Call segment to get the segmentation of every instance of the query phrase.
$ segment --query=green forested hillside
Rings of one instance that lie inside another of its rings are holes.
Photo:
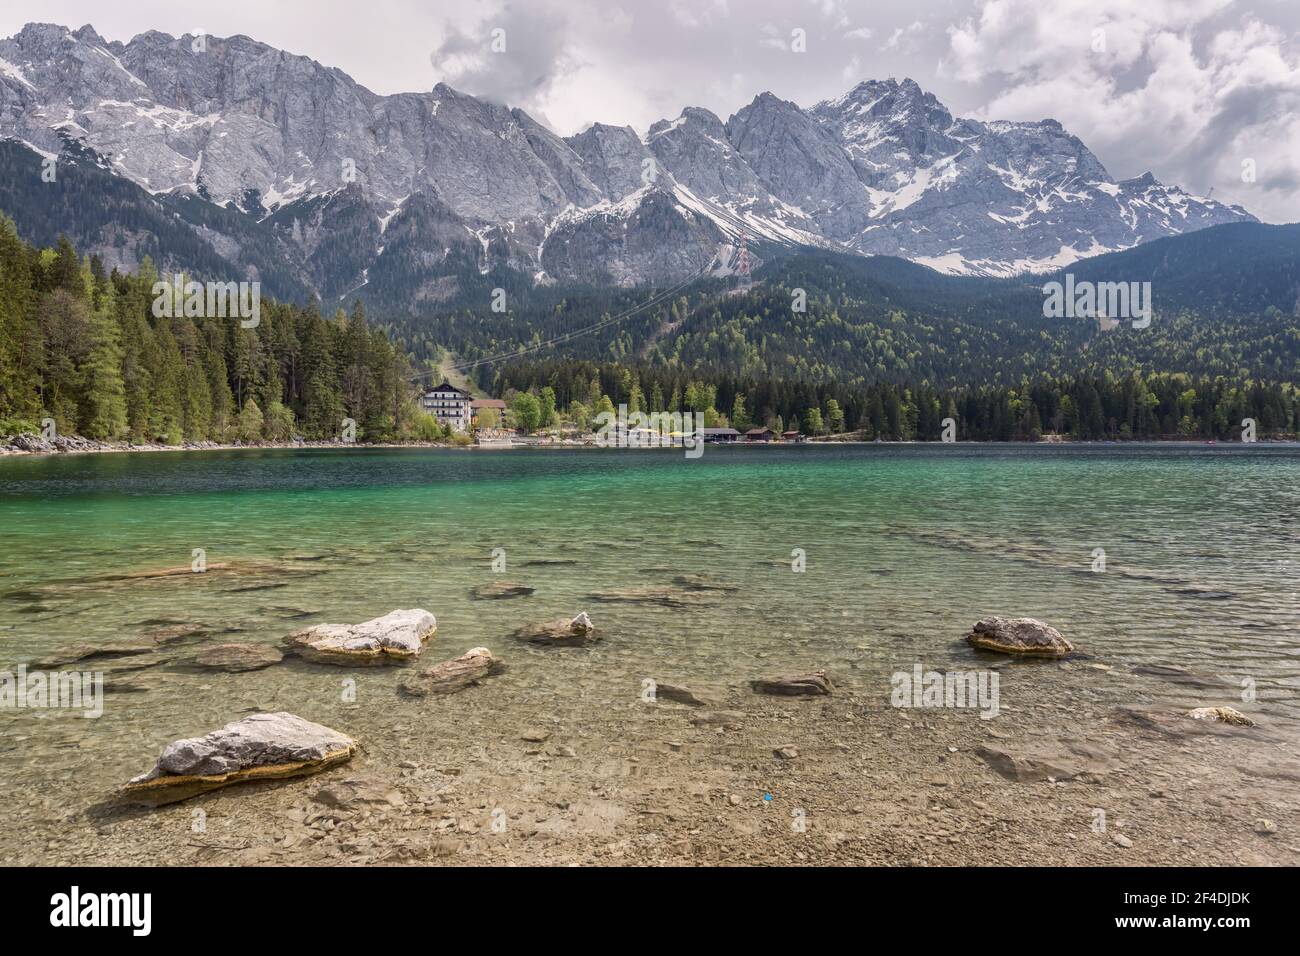
[[[1044,318],[1042,278],[1009,280],[949,277],[899,259],[851,257],[810,251],[770,256],[747,293],[712,278],[656,290],[547,287],[505,268],[482,273],[466,255],[445,298],[368,322],[360,302],[326,320],[315,306],[264,301],[259,328],[243,330],[235,320],[160,319],[150,313],[154,269],[148,261],[136,276],[108,273],[96,258],[81,259],[65,238],[41,251],[21,241],[10,222],[0,222],[0,434],[33,429],[50,416],[63,434],[172,441],[336,436],[344,416],[357,420],[361,438],[436,437],[438,428],[414,410],[413,397],[436,373],[415,371],[452,355],[480,387],[499,395],[532,394],[556,415],[581,423],[599,408],[624,401],[647,410],[700,410],[714,423],[762,424],[823,432],[861,429],[868,437],[937,439],[944,417],[957,420],[962,438],[1022,439],[1053,432],[1083,438],[1238,437],[1243,418],[1255,419],[1261,436],[1297,432],[1295,386],[1300,383],[1300,320],[1288,306],[1299,227],[1230,226],[1154,243],[1072,267],[1077,279],[1152,281],[1155,317],[1149,327],[1102,330],[1094,320]],[[494,289],[504,289],[505,312],[490,308]],[[194,216],[225,213],[196,202]],[[1227,275],[1234,262],[1245,279]]]
[[[39,430],[42,418],[54,418],[59,433],[95,438],[163,441],[240,440],[338,437],[344,416],[355,419],[358,438],[400,437],[429,427],[413,407],[412,371],[405,353],[367,323],[363,309],[327,320],[316,310],[262,300],[257,328],[242,328],[239,319],[157,318],[153,313],[153,286],[158,277],[147,261],[138,275],[107,274],[96,259],[80,259],[67,239],[42,252],[20,241],[11,222],[0,217],[0,434]]]
[[[1300,227],[1227,226],[1213,269],[1197,263],[1216,229],[1148,245],[1076,266],[1077,279],[1151,281],[1154,317],[1149,327],[1136,329],[1126,322],[1104,331],[1095,320],[1043,317],[1043,284],[1054,276],[1002,280],[944,276],[918,265],[886,257],[865,258],[806,251],[772,259],[758,271],[751,291],[736,295],[725,280],[709,279],[687,285],[651,308],[621,319],[617,317],[665,290],[507,289],[508,314],[492,314],[489,305],[495,275],[466,278],[466,295],[432,308],[420,318],[396,320],[390,326],[422,358],[436,347],[450,348],[465,362],[527,350],[560,337],[542,356],[654,364],[776,379],[864,386],[880,382],[915,383],[940,388],[1018,383],[1025,376],[1176,373],[1232,379],[1300,382],[1300,326],[1289,262],[1300,255]],[[1268,276],[1224,286],[1214,278],[1237,262],[1246,275],[1262,228],[1277,246]],[[491,367],[478,370],[480,385],[491,386]],[[572,331],[597,327],[572,339]]]

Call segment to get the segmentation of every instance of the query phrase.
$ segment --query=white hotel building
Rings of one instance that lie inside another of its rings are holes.
[[[433,415],[440,423],[451,426],[458,431],[468,431],[471,418],[471,394],[444,381],[442,384],[430,390],[424,394],[421,402],[423,409]]]

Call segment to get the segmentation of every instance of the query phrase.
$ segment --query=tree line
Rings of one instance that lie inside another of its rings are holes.
[[[66,238],[42,250],[21,241],[12,223],[0,216],[0,435],[40,431],[42,420],[53,420],[59,433],[98,439],[165,442],[337,439],[351,418],[357,441],[446,439],[451,433],[418,408],[416,378],[405,342],[370,324],[360,303],[327,319],[317,307],[263,301],[255,328],[234,319],[159,317],[153,307],[157,271],[147,258],[135,274],[107,271],[97,257],[80,258]],[[802,430],[805,434],[856,433],[865,438],[939,440],[950,418],[962,440],[1034,440],[1049,434],[1086,439],[1239,438],[1246,418],[1253,421],[1259,438],[1300,432],[1300,408],[1291,376],[1156,371],[1146,365],[1047,371],[943,385],[924,375],[909,379],[894,353],[880,375],[799,374],[774,362],[691,363],[651,346],[640,353],[619,343],[624,328],[608,344],[621,358],[606,360],[563,358],[481,366],[479,384],[508,401],[510,423],[531,431],[564,422],[586,429],[600,412],[625,404],[633,411],[701,412],[707,425]],[[683,298],[668,305],[661,319],[672,329],[690,325],[689,305]],[[427,338],[416,351],[441,359],[444,348]]]
[[[52,419],[58,432],[96,439],[176,444],[196,441],[331,440],[342,436],[345,418],[354,421],[357,441],[444,437],[448,432],[418,408],[410,358],[381,331],[371,327],[361,306],[325,319],[316,307],[262,301],[255,328],[233,318],[156,317],[153,305],[157,270],[147,258],[136,273],[107,272],[98,257],[81,258],[65,238],[52,249],[38,249],[20,240],[12,222],[0,216],[0,434],[41,431],[41,421]]]
[[[548,418],[587,425],[597,412],[625,403],[630,411],[702,412],[707,426],[729,425],[740,430],[761,426],[813,435],[854,432],[868,440],[942,440],[945,419],[952,419],[959,440],[1036,441],[1049,434],[1081,440],[1240,439],[1246,418],[1253,421],[1258,438],[1300,434],[1300,397],[1291,383],[1238,382],[1222,377],[1139,371],[1026,378],[1016,386],[992,385],[948,389],[884,382],[863,386],[789,381],[654,365],[628,365],[575,360],[507,364],[496,373],[493,392],[525,412],[533,406],[520,396],[533,396],[546,414],[527,417],[526,424],[546,424]]]

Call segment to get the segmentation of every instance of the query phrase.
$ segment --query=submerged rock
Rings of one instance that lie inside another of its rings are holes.
[[[535,593],[535,588],[515,582],[506,582],[502,581],[479,585],[471,589],[471,596],[476,599],[483,600],[499,600],[530,596]]]
[[[660,587],[633,587],[591,593],[588,599],[603,603],[624,603],[660,606],[681,609],[712,605],[718,603],[720,595],[706,591]]]
[[[201,737],[177,740],[165,746],[154,770],[132,779],[121,791],[126,801],[155,806],[179,801],[207,791],[249,781],[283,779],[308,775],[350,759],[358,747],[353,739],[331,729],[285,712],[254,714]]]
[[[227,643],[204,648],[193,658],[193,663],[199,667],[230,672],[244,672],[262,669],[278,663],[282,660],[284,655],[276,648],[263,644]]]
[[[1257,725],[1255,721],[1231,707],[1203,707],[1189,711],[1187,717],[1198,720],[1206,720],[1238,726],[1253,727]]]
[[[1213,718],[1189,719],[1189,712],[1172,711],[1162,706],[1141,707],[1131,706],[1118,708],[1115,714],[1117,720],[1132,725],[1147,734],[1155,734],[1175,740],[1184,740],[1207,736],[1231,737],[1240,734],[1240,728]],[[1258,738],[1262,740],[1268,740],[1267,736]],[[1300,782],[1300,774],[1296,779]]]
[[[543,646],[582,646],[600,639],[597,631],[585,611],[570,619],[560,619],[548,622],[529,624],[515,630],[511,635],[516,639]]]
[[[151,640],[157,645],[165,645],[182,642],[188,639],[202,637],[209,633],[209,629],[203,625],[195,623],[176,623],[153,628],[145,632],[143,636]]]
[[[1043,740],[1024,744],[992,745],[983,746],[974,751],[1005,779],[1019,782],[1078,779],[1095,783],[1119,767],[1116,755],[1111,751],[1089,742],[1076,740]]]
[[[1029,618],[1011,618],[992,616],[978,621],[966,639],[972,646],[979,649],[1009,654],[1059,657],[1074,651],[1073,645],[1054,628],[1040,621]]]
[[[401,689],[406,693],[418,696],[444,694],[450,694],[478,684],[480,680],[500,670],[503,665],[487,648],[476,647],[457,658],[439,663],[407,680],[401,684]]]
[[[72,664],[79,664],[94,660],[106,660],[137,656],[154,652],[158,647],[151,642],[122,642],[104,645],[96,645],[85,643],[72,645],[58,649],[51,657],[28,665],[30,669],[52,670]]]
[[[381,617],[355,625],[321,624],[289,635],[285,642],[306,659],[331,663],[364,664],[381,664],[396,660],[409,660],[418,656],[424,644],[436,631],[435,615],[423,609],[394,610]]]
[[[816,671],[807,674],[783,676],[751,681],[751,687],[755,692],[774,695],[805,696],[830,695],[833,691],[833,685],[825,671]]]
[[[1188,687],[1203,690],[1227,690],[1236,686],[1229,682],[1212,675],[1199,674],[1171,665],[1151,664],[1134,666],[1131,670],[1133,674],[1145,677],[1151,677]]]
[[[400,807],[405,805],[405,799],[402,793],[383,779],[376,776],[357,776],[326,784],[311,797],[314,802],[337,809],[349,810],[367,806],[386,807]]]
[[[669,700],[695,707],[711,706],[709,702],[696,696],[689,688],[655,680],[654,687],[656,700]]]
[[[700,574],[679,574],[673,578],[673,584],[691,591],[714,591],[732,593],[741,591],[739,585]]]

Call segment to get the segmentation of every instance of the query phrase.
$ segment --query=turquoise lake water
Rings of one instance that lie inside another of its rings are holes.
[[[609,638],[591,653],[536,663],[538,694],[557,692],[577,666],[634,694],[642,675],[666,669],[688,681],[751,672],[761,661],[852,670],[864,692],[888,696],[891,670],[969,664],[974,654],[960,641],[975,620],[993,613],[1036,617],[1055,625],[1089,657],[1124,675],[1145,665],[1180,668],[1233,687],[1251,685],[1261,707],[1293,724],[1300,668],[1300,447],[1213,445],[1036,446],[911,445],[708,448],[698,461],[673,450],[283,450],[0,458],[0,669],[36,662],[67,645],[139,641],[160,626],[192,624],[203,636],[164,647],[126,674],[97,722],[21,711],[0,715],[14,745],[0,753],[0,762],[23,760],[15,780],[79,779],[98,787],[121,781],[161,739],[218,726],[259,705],[329,718],[339,675],[285,666],[240,675],[194,671],[186,658],[206,642],[280,643],[286,634],[311,623],[360,621],[403,607],[425,607],[438,617],[438,637],[425,659],[440,661],[477,645],[519,659],[507,636],[518,624],[588,611]],[[675,576],[701,574],[735,590],[699,592],[685,608],[599,599],[649,589],[681,590]],[[505,579],[537,588],[529,599],[474,601],[472,587]],[[361,701],[349,727],[408,706],[390,694]],[[122,579],[133,572],[189,567],[198,548],[213,571],[160,578]],[[96,761],[63,761],[68,748],[100,754]],[[583,698],[600,707],[603,690]]]

